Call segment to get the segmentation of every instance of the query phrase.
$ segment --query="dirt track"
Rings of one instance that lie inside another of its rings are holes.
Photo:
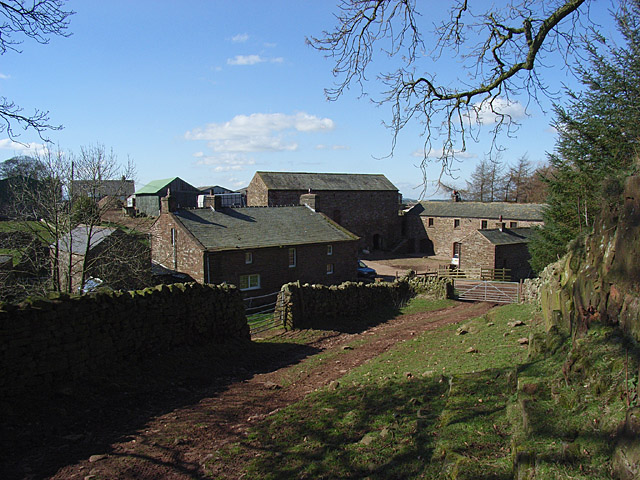
[[[160,409],[158,413],[141,398],[127,406],[127,418],[140,421],[120,421],[117,396],[105,407],[84,417],[87,424],[83,433],[67,434],[62,441],[37,445],[24,452],[14,452],[0,464],[0,472],[4,472],[3,478],[53,478],[183,479],[205,478],[204,464],[223,446],[245,438],[247,430],[251,425],[273,412],[299,400],[309,393],[339,378],[351,369],[364,363],[388,350],[396,344],[423,332],[446,324],[460,322],[483,314],[494,305],[483,303],[460,303],[452,307],[434,312],[400,316],[359,333],[335,333],[297,349],[291,349],[287,354],[291,358],[270,358],[259,369],[265,373],[246,372],[238,377],[197,387],[193,385],[166,387],[174,389],[168,395],[177,407]],[[211,466],[215,465],[214,477],[237,478],[239,470],[252,453],[247,452],[222,461],[209,462],[207,474],[211,475]],[[341,349],[339,360],[307,369],[293,368],[315,354],[333,350]],[[364,340],[352,349],[342,348],[355,340]],[[303,335],[305,332],[288,332],[285,336]]]

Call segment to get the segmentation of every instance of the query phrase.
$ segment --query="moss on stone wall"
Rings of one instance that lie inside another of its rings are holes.
[[[372,311],[387,308],[399,307],[407,301],[414,293],[407,279],[395,282],[365,283],[346,282],[340,285],[332,286],[301,284],[297,282],[283,285],[280,295],[284,311],[286,328],[325,328],[327,324],[335,325],[335,321],[346,322],[363,317]]]

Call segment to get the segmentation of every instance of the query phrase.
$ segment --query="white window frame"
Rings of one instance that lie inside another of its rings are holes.
[[[329,263],[328,265],[327,263],[327,275],[330,275],[334,273],[334,265],[333,263]]]
[[[252,252],[245,252],[245,264],[252,264],[253,262],[253,257]]]
[[[171,228],[171,245],[174,246],[176,245],[176,233],[177,233],[175,228]]]
[[[290,247],[288,251],[288,256],[289,268],[293,268],[296,267],[297,261],[297,255],[296,248],[294,247]]]
[[[333,249],[332,245],[327,245],[327,255],[330,256],[333,254]]]
[[[245,275],[239,275],[238,287],[240,291],[256,290],[261,288],[261,281],[260,274],[249,274]],[[246,279],[246,284],[247,286],[243,288],[243,279]]]

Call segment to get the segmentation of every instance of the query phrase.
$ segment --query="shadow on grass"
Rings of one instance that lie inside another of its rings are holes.
[[[96,454],[110,453],[112,443],[125,441],[155,417],[185,406],[196,404],[203,399],[217,396],[233,383],[298,362],[308,356],[318,353],[318,349],[291,343],[239,342],[230,344],[183,348],[155,356],[137,364],[106,371],[96,372],[93,376],[63,387],[47,395],[0,403],[0,478],[43,478],[54,474],[60,469]],[[180,464],[176,454],[175,472],[188,473],[197,479],[197,466]]]
[[[254,430],[246,447],[255,459],[247,468],[248,478],[274,479],[303,478],[408,478],[421,472],[432,457],[436,441],[435,434],[440,415],[446,403],[447,383],[432,379],[391,382],[381,385],[341,387],[336,391],[327,390],[318,392],[261,424]]]
[[[330,330],[339,332],[352,334],[361,333],[370,328],[384,323],[402,314],[400,307],[387,306],[377,310],[363,312],[360,316],[348,318],[343,317],[331,318],[326,318],[321,321],[312,321],[301,328],[312,328],[318,330]]]

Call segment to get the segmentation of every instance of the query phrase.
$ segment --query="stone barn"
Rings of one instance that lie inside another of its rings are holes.
[[[517,281],[530,277],[533,272],[529,264],[530,255],[528,249],[528,243],[533,232],[533,228],[520,228],[508,229],[481,229],[473,232],[461,240],[458,252],[459,258],[459,269],[464,270],[468,268],[509,269],[512,281]]]
[[[519,204],[503,202],[490,202],[421,201],[403,215],[403,233],[407,241],[406,250],[410,253],[419,253],[450,258],[459,252],[461,241],[478,230],[487,229],[508,229],[512,230],[523,227],[529,227],[543,224],[543,211],[546,205],[540,204]]]
[[[373,250],[390,250],[401,241],[400,218],[400,195],[397,188],[383,175],[379,174],[309,173],[285,172],[268,172],[258,171],[254,176],[247,189],[247,206],[276,206],[306,204],[317,212],[322,213],[360,238],[359,248]]]

